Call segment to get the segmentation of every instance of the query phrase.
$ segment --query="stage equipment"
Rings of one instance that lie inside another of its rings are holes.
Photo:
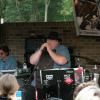
[[[41,84],[44,85],[50,85],[57,84],[58,79],[59,80],[64,83],[66,83],[66,85],[78,84],[84,82],[83,73],[83,68],[81,67],[77,67],[79,68],[66,68],[56,69],[58,68],[54,69],[40,70]]]
[[[90,81],[93,80],[94,74],[93,76],[93,72],[92,72],[88,69],[84,69],[84,82]]]
[[[81,67],[77,68],[63,68],[57,69],[59,68],[54,69],[40,70],[40,73],[41,83],[43,87],[47,87],[47,88],[51,86],[57,86],[58,90],[57,88],[58,97],[59,99],[57,100],[60,100],[60,96],[61,92],[60,94],[61,86],[62,83],[63,85],[64,86],[72,86],[72,87],[77,85],[83,82],[84,82],[83,73],[83,68]],[[46,94],[47,98],[46,99],[48,98],[48,94]]]
[[[17,76],[17,70],[15,69],[13,70],[0,70],[0,75],[7,74],[7,73],[12,74],[16,76]]]

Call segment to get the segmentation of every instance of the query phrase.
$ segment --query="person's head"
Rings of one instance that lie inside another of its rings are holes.
[[[100,88],[100,72],[99,75],[97,83]]]
[[[60,41],[61,43],[61,38],[59,33],[57,32],[50,32],[47,37],[47,42],[51,48],[51,49],[55,49],[58,45]]]
[[[95,83],[91,81],[86,82],[82,83],[76,87],[73,93],[73,99],[75,99],[79,92],[86,87],[91,86],[95,86]]]
[[[89,86],[84,88],[78,93],[78,94],[75,99],[76,100],[100,100],[100,89],[98,87],[94,86]]]
[[[0,44],[0,57],[1,59],[5,59],[9,54],[9,49],[7,45],[6,44],[2,44],[1,46]]]
[[[8,98],[12,95],[14,95],[19,88],[19,84],[18,84],[17,80],[14,75],[10,74],[5,74],[1,76],[0,79],[0,96],[7,96]]]

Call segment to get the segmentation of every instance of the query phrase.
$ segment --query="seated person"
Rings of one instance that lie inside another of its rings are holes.
[[[11,70],[16,69],[17,65],[17,63],[14,57],[10,55],[10,51],[7,45],[3,44],[1,45],[0,46],[0,70]]]
[[[10,74],[5,74],[1,76],[0,79],[0,100],[12,100],[16,100],[16,92],[19,88],[19,85],[14,75]],[[5,98],[6,99],[4,99],[4,98]]]
[[[73,100],[74,100],[80,91],[86,87],[91,86],[96,86],[95,82],[91,81],[86,82],[82,83],[76,87],[73,93]]]

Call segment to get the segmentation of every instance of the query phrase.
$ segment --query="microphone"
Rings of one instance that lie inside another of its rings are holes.
[[[42,52],[46,52],[47,50],[47,48],[45,46],[43,50],[42,51]]]

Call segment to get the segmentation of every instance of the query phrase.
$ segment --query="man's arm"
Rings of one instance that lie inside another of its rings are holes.
[[[65,56],[55,53],[49,46],[47,43],[47,50],[52,59],[53,59],[55,63],[62,65],[67,63],[68,62]]]
[[[32,65],[36,65],[38,62],[42,53],[42,50],[40,49],[38,50],[33,54],[30,56],[30,62]]]
[[[39,48],[35,53],[30,56],[30,62],[32,65],[36,65],[39,61],[40,57],[45,46],[45,42],[42,46],[41,44],[40,50]]]
[[[67,63],[67,59],[63,56],[56,53],[51,50],[48,51],[48,52],[51,57],[54,61],[56,63],[62,65]]]

